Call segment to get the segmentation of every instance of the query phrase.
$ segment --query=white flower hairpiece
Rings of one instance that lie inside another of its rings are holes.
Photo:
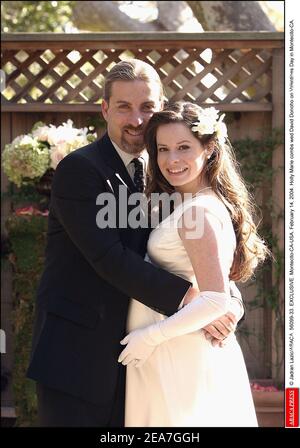
[[[219,118],[218,116],[219,112],[213,107],[208,108],[200,109],[198,116],[198,121],[194,122],[191,129],[193,132],[197,132],[201,135],[210,134],[216,133],[218,140],[220,144],[224,144],[227,136],[227,129],[226,125],[223,121],[225,114],[222,114]]]

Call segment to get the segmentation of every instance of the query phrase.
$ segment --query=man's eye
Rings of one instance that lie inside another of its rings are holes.
[[[125,105],[121,105],[120,104],[119,109],[128,109],[129,106],[124,104]]]
[[[152,105],[147,105],[143,107],[144,110],[149,111],[153,111],[154,110],[154,106]]]

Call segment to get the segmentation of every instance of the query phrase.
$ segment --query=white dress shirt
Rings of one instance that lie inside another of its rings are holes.
[[[113,145],[123,162],[132,180],[134,179],[134,175],[135,169],[133,164],[130,162],[137,157],[137,155],[131,154],[129,154],[122,150],[115,142],[111,140],[111,141]],[[143,163],[144,167],[144,171],[146,172],[146,170],[149,158],[148,152],[147,152],[145,148],[141,153],[139,157]]]

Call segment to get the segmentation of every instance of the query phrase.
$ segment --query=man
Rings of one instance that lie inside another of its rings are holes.
[[[139,157],[144,150],[143,133],[146,125],[152,114],[163,107],[163,90],[158,74],[150,65],[138,60],[118,63],[108,74],[104,88],[102,112],[107,124],[107,133],[100,140],[73,152],[61,161],[56,170],[52,186],[45,268],[38,290],[31,362],[28,371],[28,377],[37,381],[39,424],[43,426],[95,426],[100,427],[123,426],[125,385],[125,369],[117,362],[121,350],[120,341],[126,333],[126,320],[129,298],[133,297],[150,307],[166,315],[171,315],[176,311],[183,298],[190,300],[190,283],[144,261],[147,240],[151,229],[125,227],[115,228],[99,228],[96,218],[100,208],[97,199],[101,193],[114,193],[118,209],[119,204],[118,187],[123,184],[131,193],[143,190],[143,171]],[[209,328],[210,334],[222,339],[232,330],[236,320],[233,315],[228,315]]]

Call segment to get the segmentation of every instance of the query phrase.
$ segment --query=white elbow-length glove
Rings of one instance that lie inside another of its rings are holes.
[[[227,312],[231,297],[223,293],[212,291],[204,291],[191,302],[182,308],[173,315],[161,321],[143,328],[132,331],[121,341],[122,345],[128,344],[121,353],[118,360],[125,366],[132,362],[135,367],[139,367],[144,364],[159,344],[175,337],[190,333],[200,329]]]

